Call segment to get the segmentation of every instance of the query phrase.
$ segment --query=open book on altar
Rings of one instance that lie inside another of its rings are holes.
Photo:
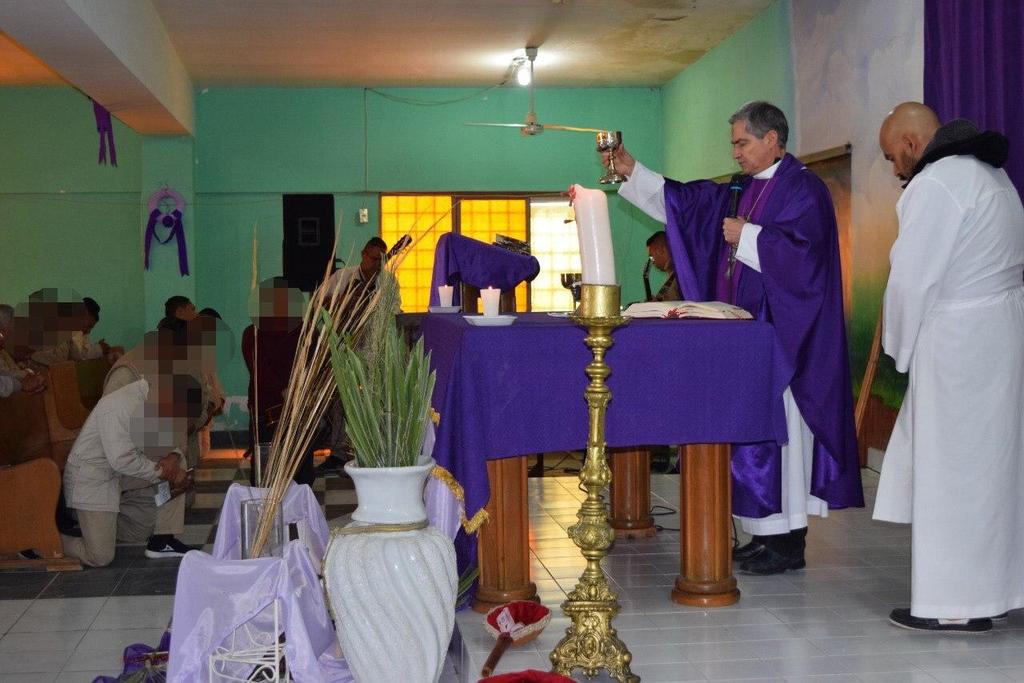
[[[637,318],[686,318],[709,319],[745,320],[752,319],[752,315],[743,308],[722,302],[716,301],[701,302],[685,301],[666,301],[662,302],[638,302],[630,305],[623,312],[623,316]]]

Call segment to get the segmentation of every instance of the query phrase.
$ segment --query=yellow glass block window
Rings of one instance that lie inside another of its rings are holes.
[[[402,235],[409,234],[413,240],[413,246],[405,252],[397,269],[397,276],[401,290],[402,308],[404,312],[424,312],[428,309],[435,248],[440,236],[452,230],[452,197],[447,195],[381,195],[381,236],[390,249]]]
[[[493,242],[498,234],[504,235],[523,241],[528,241],[527,209],[529,201],[525,198],[497,199],[472,199],[464,198],[458,202],[459,220],[459,232],[463,235],[489,244]],[[515,290],[516,307],[518,311],[532,310],[528,283],[521,283]]]
[[[541,272],[532,283],[531,296],[532,311],[563,311],[572,309],[573,303],[570,291],[561,286],[561,273],[581,273],[581,266],[576,224],[564,222],[573,215],[567,201],[542,201],[536,200],[531,202],[530,233],[531,252],[540,262]]]

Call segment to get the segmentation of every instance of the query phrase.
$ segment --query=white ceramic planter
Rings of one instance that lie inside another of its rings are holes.
[[[434,459],[427,459],[425,463],[407,467],[390,467],[384,468],[358,467],[353,459],[343,467],[352,479],[356,489],[358,506],[351,516],[354,521],[372,524],[394,524],[418,522],[427,519],[427,515],[423,497],[426,480],[435,464]]]
[[[364,683],[431,683],[439,679],[453,629],[457,581],[455,553],[451,539],[433,527],[410,531],[363,533],[333,536],[324,559],[324,581],[336,623],[338,638],[344,655],[357,681]],[[422,493],[433,462],[406,468],[364,468],[345,466],[356,485],[358,504],[352,525],[413,523],[427,519]]]

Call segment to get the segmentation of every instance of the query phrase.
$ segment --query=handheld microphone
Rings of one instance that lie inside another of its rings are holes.
[[[653,258],[649,257],[644,264],[642,277],[645,290],[646,301],[651,302],[654,298],[652,292],[649,275],[651,267],[653,263]]]
[[[742,184],[741,185],[743,176],[739,173],[732,176],[728,190],[730,194],[727,217],[737,217],[739,199],[743,189]],[[728,265],[726,273],[726,278],[731,278],[733,272],[736,259],[737,245],[730,245],[730,253]]]

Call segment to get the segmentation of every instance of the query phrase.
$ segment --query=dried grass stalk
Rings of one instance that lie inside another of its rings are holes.
[[[334,394],[336,382],[331,357],[331,334],[318,331],[321,326],[341,339],[347,338],[356,340],[356,345],[371,354],[380,347],[386,323],[394,327],[393,315],[378,318],[368,331],[375,310],[397,312],[397,300],[382,301],[382,296],[397,297],[398,291],[395,273],[404,259],[404,252],[388,260],[378,276],[379,284],[389,280],[396,286],[377,286],[371,290],[350,287],[340,292],[330,290],[331,263],[327,264],[323,282],[314,293],[304,315],[297,352],[292,368],[280,418],[261,483],[268,489],[252,549],[252,556],[259,555],[269,538],[275,517],[285,494],[316,432],[316,428],[330,404]],[[454,202],[452,207],[420,232],[416,230],[421,214],[410,229],[411,246],[425,238],[458,205]]]

